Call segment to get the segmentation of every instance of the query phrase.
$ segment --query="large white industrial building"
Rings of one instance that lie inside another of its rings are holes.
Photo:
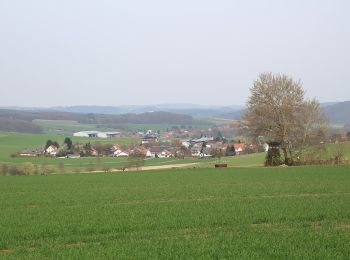
[[[107,138],[111,138],[120,136],[120,132],[109,132],[91,131],[81,131],[73,134],[73,136],[78,137],[90,137]]]

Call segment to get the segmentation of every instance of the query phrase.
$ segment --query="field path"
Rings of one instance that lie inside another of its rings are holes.
[[[196,165],[198,165],[198,163],[185,163],[183,164],[172,164],[162,165],[148,166],[144,166],[136,168],[136,167],[128,168],[124,171],[144,170],[153,170],[168,169],[181,168],[188,167]],[[112,172],[117,171],[122,171],[118,169],[113,169]]]

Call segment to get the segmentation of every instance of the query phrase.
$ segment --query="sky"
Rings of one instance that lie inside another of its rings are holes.
[[[0,4],[0,106],[33,106],[37,107],[87,105],[105,105],[109,106],[186,103],[209,105],[244,105],[249,97],[250,88],[258,75],[265,72],[282,73],[302,82],[308,98],[316,98],[321,102],[350,100],[350,14],[350,1],[346,0],[222,0],[216,1],[210,0],[130,0],[126,1],[110,0],[30,0],[2,0]]]

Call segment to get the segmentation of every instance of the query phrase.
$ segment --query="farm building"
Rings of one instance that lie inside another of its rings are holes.
[[[81,131],[73,134],[73,136],[80,137],[89,137],[93,138],[97,137],[102,138],[111,138],[120,136],[120,132],[108,132],[90,131]]]
[[[120,136],[120,132],[99,132],[97,136],[100,138],[112,138]]]
[[[79,131],[81,132],[77,132],[73,134],[73,136],[80,137],[98,137],[99,132],[97,131]]]

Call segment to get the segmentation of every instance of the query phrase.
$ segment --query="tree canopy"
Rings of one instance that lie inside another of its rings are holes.
[[[265,136],[269,141],[278,142],[283,153],[284,159],[284,163],[290,165],[299,157],[306,146],[310,144],[320,142],[320,138],[323,136],[326,125],[326,119],[322,112],[319,102],[315,99],[309,100],[305,98],[305,94],[300,81],[295,81],[290,77],[280,74],[263,73],[259,76],[250,89],[251,93],[247,103],[247,110],[244,116],[244,122],[245,128],[253,136]]]

